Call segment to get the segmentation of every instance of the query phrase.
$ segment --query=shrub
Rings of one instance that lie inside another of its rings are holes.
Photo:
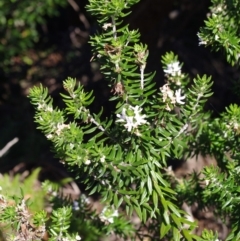
[[[213,83],[210,76],[196,76],[193,80],[181,70],[183,65],[174,53],[170,52],[161,57],[166,83],[159,89],[155,86],[154,73],[145,73],[148,54],[147,46],[139,42],[140,33],[136,30],[132,30],[122,24],[122,18],[129,14],[129,8],[139,0],[126,1],[120,0],[90,0],[87,9],[92,15],[96,15],[103,31],[92,37],[90,42],[93,48],[94,59],[101,64],[101,70],[108,82],[112,93],[109,101],[114,101],[116,109],[109,117],[104,119],[101,113],[92,113],[89,108],[94,99],[93,93],[85,91],[83,86],[71,77],[62,82],[65,90],[61,95],[66,107],[62,110],[53,107],[53,100],[48,94],[47,89],[41,86],[32,88],[29,97],[36,110],[35,120],[39,128],[52,143],[55,153],[66,165],[69,169],[77,172],[79,176],[84,176],[84,183],[90,195],[98,192],[105,207],[101,214],[85,212],[76,220],[100,220],[103,225],[96,225],[91,221],[88,225],[96,227],[99,232],[109,233],[114,232],[125,238],[130,237],[144,239],[141,229],[133,231],[131,224],[124,217],[125,212],[129,218],[135,212],[141,220],[142,226],[147,225],[148,236],[154,240],[218,240],[218,234],[205,230],[200,237],[193,232],[197,225],[181,207],[183,203],[197,203],[201,209],[213,206],[216,214],[224,220],[228,216],[232,230],[226,240],[240,240],[240,214],[238,190],[239,180],[239,126],[240,108],[235,104],[231,104],[219,118],[212,118],[211,112],[204,110],[204,105],[212,94],[211,87]],[[215,49],[223,48],[226,52],[228,61],[233,64],[238,61],[239,48],[238,27],[238,1],[231,5],[226,1],[213,1],[212,14],[206,22],[206,26],[199,35],[202,43],[212,44]],[[186,180],[179,180],[169,172],[167,162],[171,158],[185,158],[200,154],[209,154],[215,157],[218,165],[204,168],[201,176],[194,173]],[[50,240],[79,240],[83,232],[80,228],[71,230],[71,216],[75,209],[65,206],[52,211],[52,222],[49,227]],[[46,215],[36,214],[38,227],[45,227]],[[220,5],[224,11],[215,10]],[[24,206],[22,201],[16,205]],[[2,208],[4,214],[8,208]],[[223,18],[229,22],[222,23]],[[219,37],[212,36],[211,31]]]

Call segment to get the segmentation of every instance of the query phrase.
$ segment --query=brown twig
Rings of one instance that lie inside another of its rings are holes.
[[[5,154],[6,154],[11,147],[18,142],[19,139],[17,137],[15,138],[6,144],[4,148],[0,150],[0,158]]]

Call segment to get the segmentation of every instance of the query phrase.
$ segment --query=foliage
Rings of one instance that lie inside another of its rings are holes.
[[[199,35],[200,40],[200,44],[206,45],[210,45],[214,50],[218,50],[223,49],[226,54],[227,61],[233,65],[235,64],[239,64],[240,42],[240,36],[239,38],[240,30],[240,2],[237,0],[230,1],[228,0],[211,0],[212,4],[210,10],[211,14],[210,14],[205,22],[205,26],[201,28]]]
[[[0,179],[0,186],[6,193],[9,197],[11,197],[15,195],[20,197],[23,192],[24,194],[24,198],[26,199],[30,199],[31,201],[30,211],[39,211],[43,209],[44,209],[44,198],[46,194],[46,193],[43,189],[42,191],[38,185],[37,180],[40,170],[40,168],[36,168],[28,177],[26,177],[23,182],[22,178],[20,174],[16,174],[12,179],[8,174],[4,174]],[[23,183],[20,189],[19,187],[19,183]],[[36,196],[35,194],[37,191],[38,195]]]
[[[191,204],[197,203],[200,208],[214,207],[215,213],[224,220],[227,216],[230,220],[231,230],[227,240],[239,240],[240,235],[239,190],[239,128],[240,107],[235,104],[230,105],[219,117],[213,119],[211,112],[204,110],[204,105],[212,93],[211,88],[213,81],[206,75],[196,77],[192,79],[182,71],[182,64],[174,53],[170,52],[161,57],[166,83],[158,90],[154,81],[154,73],[145,73],[148,54],[147,46],[140,42],[140,33],[123,25],[122,18],[129,14],[129,8],[139,0],[126,1],[122,0],[90,0],[87,8],[89,12],[97,17],[102,30],[90,39],[94,54],[94,59],[101,63],[101,70],[108,82],[112,94],[109,100],[115,102],[115,111],[107,118],[103,118],[103,109],[98,113],[91,113],[90,107],[94,100],[93,92],[86,92],[83,86],[71,77],[62,82],[65,92],[61,94],[65,105],[64,109],[55,108],[46,88],[41,85],[31,89],[29,97],[36,110],[35,120],[39,128],[52,143],[54,152],[71,170],[75,170],[78,176],[84,176],[83,181],[90,195],[98,193],[105,206],[100,214],[86,208],[81,208],[81,201],[71,208],[67,205],[60,204],[53,199],[55,204],[49,223],[50,240],[76,240],[85,235],[84,239],[88,240],[91,235],[96,237],[113,232],[125,238],[130,237],[144,239],[144,235],[137,229],[134,235],[131,222],[118,214],[122,209],[130,218],[135,212],[141,221],[142,226],[147,225],[150,237],[154,240],[196,240],[213,241],[218,240],[218,234],[205,229],[200,237],[193,232],[197,225],[181,208],[183,203]],[[199,36],[204,44],[208,43],[217,49],[224,46],[228,61],[233,64],[238,61],[239,48],[237,35],[239,22],[237,14],[240,8],[238,2],[220,1],[213,1],[212,14],[207,21]],[[191,174],[187,180],[180,180],[168,172],[168,160],[186,158],[199,154],[204,155],[209,154],[216,158],[218,166],[204,168],[201,175]],[[17,210],[12,206],[4,207],[2,217],[12,225],[18,224],[18,236],[22,231],[22,225],[16,217],[25,212],[25,204],[21,198],[15,203]],[[32,226],[30,221],[26,220],[23,224],[35,234],[46,228],[46,215],[42,212],[34,215],[36,226]],[[81,233],[83,225],[90,227],[88,231],[93,230],[91,234]],[[216,4],[220,4],[222,11],[216,9]],[[73,229],[73,223],[80,229]]]
[[[1,185],[0,196],[0,219],[2,234],[3,238],[7,240],[42,240],[48,231],[49,240],[81,240],[81,238],[88,241],[99,240],[99,238],[113,231],[118,234],[125,237],[134,231],[130,223],[117,213],[113,214],[111,207],[105,207],[103,211],[99,214],[92,209],[90,200],[83,194],[77,199],[73,200],[69,197],[62,197],[61,190],[63,184],[72,180],[61,180],[62,184],[50,182],[49,180],[44,181],[41,187],[36,188],[37,177],[39,173],[40,169],[36,169],[33,173],[23,181],[20,189],[19,184],[19,177],[17,174],[12,181],[7,174],[0,180]],[[44,211],[46,205],[48,206],[47,211]],[[111,225],[106,226],[107,222]]]
[[[6,65],[10,63],[10,58],[21,53],[31,47],[32,47],[34,42],[38,41],[39,35],[37,29],[40,24],[45,24],[46,20],[46,16],[55,16],[59,14],[58,7],[66,5],[67,1],[61,0],[46,0],[35,1],[27,0],[23,1],[12,0],[8,1],[0,1],[0,42],[0,48],[1,62],[0,66]],[[28,65],[29,63],[30,59],[25,55],[24,60]]]

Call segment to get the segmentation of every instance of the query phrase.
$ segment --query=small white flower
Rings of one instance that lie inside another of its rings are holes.
[[[51,193],[52,196],[57,197],[58,193],[55,191]]]
[[[114,221],[114,217],[118,217],[119,215],[117,210],[113,210],[108,207],[104,207],[104,208],[99,216],[101,221],[103,222],[107,222],[106,221],[110,223],[113,223]]]
[[[146,117],[145,113],[144,115],[141,115],[142,108],[138,107],[140,106],[136,106],[134,107],[130,106],[130,108],[134,110],[134,114],[135,114],[134,118],[136,121],[136,125],[146,124],[148,122],[143,118],[147,118]]]
[[[37,109],[40,110],[44,109],[45,108],[45,104],[39,103]]]
[[[200,41],[199,43],[199,47],[201,45],[207,45],[207,42],[205,41]]]
[[[210,180],[205,180],[206,187],[207,186],[208,186],[210,182]]]
[[[84,194],[81,195],[81,200],[86,204],[90,204],[91,203],[88,197]]]
[[[76,235],[76,240],[81,240],[81,237],[78,235]]]
[[[52,134],[48,134],[47,136],[46,134],[47,139],[52,139],[53,137],[53,135]]]
[[[200,35],[200,33],[197,34],[197,35],[199,39],[199,46],[202,45],[207,45],[207,41],[203,40]]]
[[[132,116],[130,117],[126,115],[126,108],[123,108],[122,110],[122,114],[117,114],[117,117],[120,118],[116,121],[119,122],[126,122],[126,124],[124,124],[124,127],[127,128],[128,131],[130,132],[134,127],[133,118]]]
[[[86,165],[90,165],[91,164],[91,160],[86,160],[85,163]]]
[[[105,30],[106,30],[110,27],[112,27],[112,23],[105,23],[102,28]]]
[[[160,89],[163,94],[163,102],[167,102],[165,101],[169,98],[170,99],[172,104],[175,104],[176,103],[176,99],[174,95],[174,93],[170,88],[167,83],[166,85],[165,83],[165,85],[160,88]]]
[[[239,124],[236,122],[233,123],[233,128],[234,130],[238,130],[239,128]]]
[[[130,132],[134,129],[138,127],[140,125],[145,124],[147,123],[146,119],[145,121],[146,115],[141,115],[141,110],[143,109],[138,106],[136,106],[134,107],[129,105],[128,108],[128,110],[133,111],[132,115],[130,116],[127,115],[127,109],[125,108],[122,109],[122,113],[121,114],[117,114],[118,119],[117,122],[125,122],[124,127]]]
[[[74,144],[72,143],[70,143],[69,146],[70,149],[73,149],[74,148]]]
[[[64,128],[68,128],[69,130],[70,126],[62,123],[58,123],[57,126],[56,134],[59,136]]]
[[[167,102],[165,109],[170,112],[172,110]]]
[[[179,104],[185,104],[185,102],[181,101],[185,99],[185,96],[181,96],[181,89],[179,89],[175,91],[176,102]]]
[[[54,109],[50,106],[47,106],[46,109],[46,111],[52,112],[53,110]]]
[[[177,61],[175,62],[173,62],[167,65],[167,68],[165,69],[164,70],[165,73],[173,76],[176,76],[181,74],[181,67],[179,62]]]
[[[126,124],[124,125],[125,127],[128,131],[128,132],[132,132],[130,131],[138,126],[136,125],[138,124],[134,123],[134,120],[132,116],[130,117],[127,116],[126,119]]]
[[[123,113],[115,115],[119,118],[117,121],[118,122],[125,122],[126,118],[126,108],[124,108],[123,107],[122,112]]]
[[[0,191],[2,191],[2,187],[0,185]]]
[[[105,156],[104,155],[100,158],[100,162],[104,163],[105,161]]]

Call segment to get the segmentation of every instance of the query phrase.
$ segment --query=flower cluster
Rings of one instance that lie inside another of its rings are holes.
[[[173,76],[176,76],[181,74],[181,67],[179,62],[177,61],[175,62],[173,62],[167,65],[167,67],[164,71],[165,73]]]
[[[134,106],[129,105],[125,107],[123,107],[122,112],[121,114],[117,114],[118,119],[117,122],[121,122],[125,123],[124,125],[125,129],[126,127],[129,133],[130,132],[134,129],[135,129],[139,126],[148,122],[145,120],[146,116],[141,114],[142,108],[141,108],[138,106],[132,107]]]
[[[42,110],[48,112],[52,112],[53,110],[52,106],[48,105],[44,103],[39,103],[37,108],[38,110]]]
[[[197,35],[199,39],[199,46],[202,45],[207,45],[207,41],[203,39],[201,35],[200,34],[199,32]]]
[[[182,101],[185,99],[185,95],[181,96],[181,89],[176,90],[174,94],[174,92],[175,91],[171,90],[168,84],[166,84],[160,88],[161,91],[163,95],[163,102],[166,102],[166,110],[171,111],[172,109],[169,105],[170,103],[170,105],[172,104],[173,108],[176,104],[180,104],[182,105],[186,103]]]
[[[99,217],[102,222],[109,223],[113,223],[114,221],[114,217],[118,217],[119,215],[117,210],[114,210],[109,207],[104,207],[100,215],[99,216]]]
[[[69,125],[61,123],[58,123],[57,126],[56,134],[59,136],[61,133],[63,129],[68,128],[69,130],[70,126]]]
[[[85,165],[90,165],[91,163],[91,159],[90,161],[89,159],[85,161]]]
[[[182,75],[181,70],[181,66],[179,62],[177,61],[173,62],[172,62],[168,64],[167,63],[166,69],[165,67],[164,72],[169,79],[170,81],[175,82],[176,85],[181,85],[181,79]]]
[[[229,129],[233,130],[236,134],[240,134],[240,127],[239,123],[235,120],[231,120],[233,121],[229,121],[227,125],[226,123],[226,127]]]

